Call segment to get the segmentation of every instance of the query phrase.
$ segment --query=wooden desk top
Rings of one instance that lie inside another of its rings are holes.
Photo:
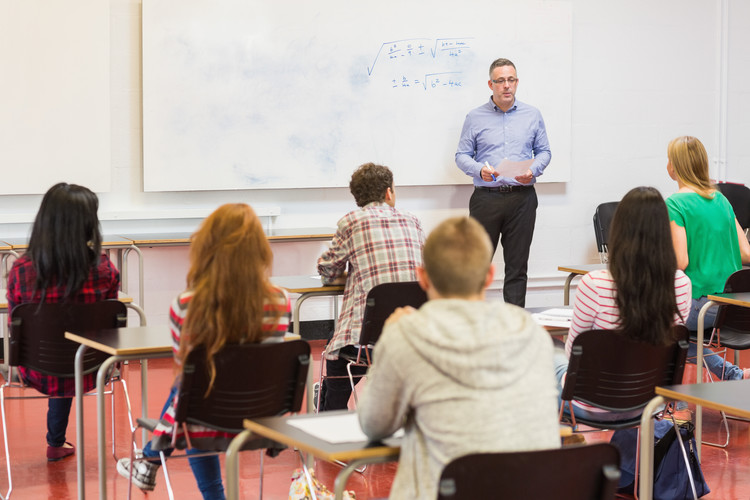
[[[750,307],[750,292],[742,292],[740,293],[722,293],[718,294],[708,295],[707,299],[724,304],[735,305],[743,307]]]
[[[335,229],[326,227],[317,227],[313,228],[273,228],[265,234],[269,241],[293,241],[316,240],[329,240],[334,236]],[[189,245],[190,243],[192,232],[173,232],[171,233],[147,233],[123,235],[122,237],[137,246],[166,246]]]
[[[666,398],[691,403],[713,409],[720,410],[745,418],[750,418],[750,380],[733,380],[708,383],[655,387],[655,393]]]
[[[346,410],[315,414],[308,414],[288,416],[259,418],[244,421],[245,428],[250,429],[255,433],[286,445],[294,447],[328,461],[349,461],[362,458],[381,457],[398,457],[400,450],[400,440],[391,438],[385,440],[385,443],[372,444],[365,441],[350,443],[330,443],[307,433],[300,429],[288,424],[289,420],[295,419],[323,418],[347,413]]]
[[[566,272],[571,274],[575,274],[584,275],[592,271],[605,269],[607,268],[606,264],[600,264],[586,264],[564,265],[558,266],[558,271]]]
[[[165,324],[158,326],[143,326],[106,329],[75,333],[71,332],[65,332],[65,338],[109,354],[115,356],[122,356],[163,353],[167,355],[172,353],[172,339],[169,329]]]
[[[291,293],[300,293],[322,292],[334,295],[338,293],[343,293],[345,285],[323,285],[320,276],[308,275],[298,275],[294,276],[287,276],[271,277],[270,280],[274,285],[285,288]]]
[[[102,235],[102,248],[109,248],[128,247],[132,245],[132,240],[116,235]],[[26,250],[28,247],[28,238],[4,238],[5,243],[9,244],[11,249],[15,251],[20,250]]]

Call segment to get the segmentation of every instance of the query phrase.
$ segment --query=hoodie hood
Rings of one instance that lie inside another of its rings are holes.
[[[552,348],[551,340],[545,330],[535,322],[529,314],[521,308],[500,302],[470,301],[459,299],[437,299],[426,302],[416,313],[405,316],[396,323],[386,328],[402,329],[404,339],[424,361],[460,385],[481,389],[499,388],[523,379],[529,370],[529,363],[523,360],[541,357],[541,352]]]

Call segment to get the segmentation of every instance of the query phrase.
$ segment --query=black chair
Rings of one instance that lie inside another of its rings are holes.
[[[617,448],[607,443],[599,443],[590,445],[565,447],[557,449],[519,452],[470,454],[456,459],[449,463],[442,472],[439,485],[438,500],[463,500],[486,499],[520,500],[553,498],[559,500],[611,500],[615,497],[620,475],[620,458]]]
[[[717,187],[732,205],[736,217],[740,225],[747,234],[750,227],[750,189],[743,184],[729,183],[718,183]]]
[[[20,366],[34,370],[46,375],[74,379],[74,361],[79,344],[64,338],[65,331],[80,332],[108,328],[126,327],[127,317],[126,305],[116,300],[108,300],[92,303],[66,303],[22,304],[12,308],[9,335],[9,350],[7,358],[9,375],[7,382],[0,387],[0,403],[9,487],[5,499],[10,496],[12,489],[11,464],[8,442],[5,401],[15,399],[38,399],[51,397],[37,392],[32,396],[6,396],[7,389],[32,389],[19,381],[13,382],[13,368]],[[84,374],[96,372],[103,361],[111,356],[106,353],[91,349],[86,351],[83,362]],[[76,452],[83,453],[84,449]]]
[[[593,218],[593,222],[597,245],[601,263],[608,263],[608,248],[607,243],[612,219],[619,202],[607,202],[599,205],[596,210]]]
[[[688,331],[683,325],[673,326],[675,342],[665,346],[657,346],[629,338],[618,331],[591,330],[582,333],[574,339],[564,386],[562,391],[560,413],[561,421],[567,421],[575,428],[579,423],[600,429],[618,429],[640,426],[641,415],[617,421],[602,422],[595,420],[576,418],[571,407],[573,399],[608,411],[631,412],[644,408],[655,395],[654,388],[658,386],[681,384],[688,347]],[[564,414],[566,403],[570,410],[569,416]]]
[[[354,376],[351,371],[351,366],[369,367],[372,363],[371,350],[379,338],[386,320],[398,307],[411,306],[417,309],[428,300],[426,294],[417,281],[384,283],[377,285],[368,292],[356,356],[341,356],[348,361],[347,370],[356,406],[357,400],[357,394],[355,388]],[[328,377],[323,374],[323,367],[326,363],[321,363],[320,381]],[[320,391],[318,391],[318,408],[320,401]]]
[[[310,360],[310,345],[302,340],[275,343],[227,345],[214,355],[215,375],[213,385],[209,391],[210,378],[204,348],[192,350],[183,366],[183,373],[175,409],[175,428],[183,429],[178,438],[175,432],[172,446],[178,449],[192,448],[185,430],[188,424],[195,424],[234,434],[243,432],[243,419],[281,415],[291,412],[298,412],[301,408]],[[243,447],[243,451],[261,449],[261,473],[260,494],[262,499],[263,449],[269,448],[278,449],[280,445],[263,438],[249,440]],[[167,456],[161,451],[161,460],[170,498],[174,498],[166,463],[170,458],[187,458],[185,454]],[[231,437],[225,440],[216,442],[214,448],[208,450],[201,444],[201,449],[211,454],[217,454],[226,450],[231,441]],[[157,419],[138,419],[139,426],[152,430],[156,427]],[[135,443],[137,429],[132,434]]]

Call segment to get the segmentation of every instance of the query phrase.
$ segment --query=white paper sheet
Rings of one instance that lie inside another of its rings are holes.
[[[522,161],[511,161],[507,159],[503,159],[496,169],[500,176],[511,178],[526,174],[535,160],[531,159]]]
[[[368,441],[368,439],[361,429],[358,418],[357,413],[348,413],[339,415],[319,415],[314,418],[292,419],[288,421],[289,425],[293,426],[317,438],[333,444]],[[394,437],[399,437],[403,435],[403,430],[399,429],[394,435]]]

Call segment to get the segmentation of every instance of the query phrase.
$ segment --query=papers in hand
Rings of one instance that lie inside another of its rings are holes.
[[[525,175],[532,165],[534,160],[532,159],[521,161],[512,161],[507,159],[503,159],[496,169],[500,176],[511,178],[515,178],[516,176]]]
[[[358,417],[356,412],[342,414],[332,415],[319,414],[316,418],[289,419],[288,424],[297,428],[317,438],[332,444],[359,442],[367,442],[368,438],[361,429]],[[403,429],[399,429],[392,437],[399,437],[403,436]]]
[[[540,325],[550,327],[569,328],[571,324],[573,313],[573,309],[553,308],[541,312],[532,314],[532,316]]]

